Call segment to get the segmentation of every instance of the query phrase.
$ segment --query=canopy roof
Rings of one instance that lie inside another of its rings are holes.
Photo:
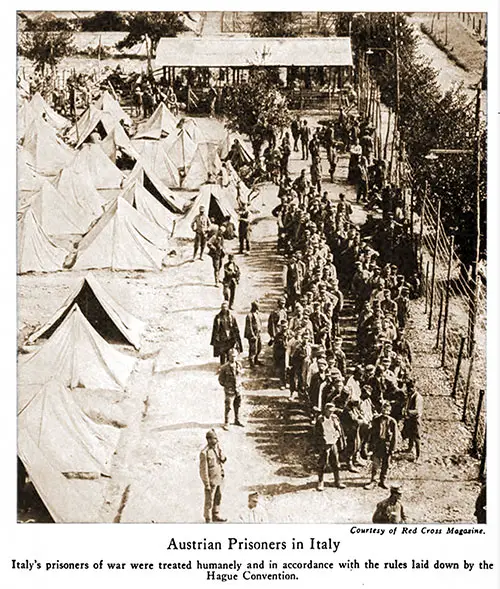
[[[156,54],[156,67],[167,66],[190,67],[239,67],[262,66],[353,66],[350,37],[292,38],[258,38],[218,37],[214,38],[200,37],[173,37],[160,39]]]
[[[61,306],[48,321],[30,336],[27,343],[33,343],[39,338],[46,338],[50,337],[67,316],[74,304],[78,304],[80,309],[90,323],[102,337],[111,343],[130,343],[138,350],[140,346],[141,336],[146,326],[143,322],[132,315],[125,309],[121,305],[98,280],[91,272],[84,277],[80,279],[71,293]]]

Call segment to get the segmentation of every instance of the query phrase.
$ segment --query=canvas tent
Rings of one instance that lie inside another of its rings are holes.
[[[123,121],[124,124],[128,125],[132,125],[132,121],[130,117],[123,109],[117,100],[106,90],[96,102],[93,106],[97,109],[111,114],[117,122]]]
[[[137,180],[125,189],[120,196],[128,202],[140,213],[151,222],[157,225],[163,230],[171,234],[173,228],[176,220],[175,215],[172,213],[162,204],[147,190],[143,187],[139,180]]]
[[[90,472],[107,473],[120,435],[119,429],[110,425],[93,421],[81,409],[74,398],[75,392],[71,391],[59,380],[53,379],[46,384],[18,410],[18,437],[20,442],[24,436],[30,436],[43,453],[50,456],[52,465],[60,472]]]
[[[48,180],[45,180],[40,190],[33,197],[28,205],[33,211],[43,230],[49,235],[57,236],[62,235],[73,235],[84,234],[88,229],[95,217],[88,209],[84,209],[75,201],[71,201],[67,196],[63,196]]]
[[[17,123],[18,137],[23,137],[25,132],[33,121],[38,118],[42,119],[56,129],[61,131],[70,125],[70,121],[60,115],[52,109],[38,91],[29,102],[25,102],[18,111]]]
[[[56,134],[55,130],[47,123],[39,118],[37,118],[31,123],[26,131],[23,142],[23,149],[26,158],[26,162],[34,168],[36,172],[46,175],[54,175],[58,173],[60,169],[70,164],[74,157],[74,153]]]
[[[82,269],[109,268],[115,270],[160,270],[168,241],[168,234],[152,223],[137,211],[123,198],[117,197],[99,220],[79,243],[75,262],[73,267],[78,270]]]
[[[147,162],[158,178],[169,188],[180,188],[180,181],[179,172],[176,166],[170,159],[165,150],[163,142],[154,140],[134,140],[133,143],[134,148],[140,155],[141,160]]]
[[[17,272],[20,274],[31,272],[54,272],[62,269],[67,253],[64,249],[54,244],[43,230],[36,218],[32,209],[28,208],[21,217],[18,226],[18,239]]]
[[[139,159],[139,153],[135,148],[130,139],[126,134],[121,125],[116,125],[99,144],[103,151],[111,160],[115,164],[116,164],[119,151],[120,151],[136,161]]]
[[[28,339],[28,343],[34,343],[40,338],[49,338],[65,319],[72,308],[76,304],[94,329],[109,343],[131,344],[139,350],[142,334],[146,327],[145,323],[133,316],[106,290],[92,273],[88,274],[79,280],[70,294],[64,302],[49,320],[32,334]]]
[[[118,429],[110,425],[97,423],[89,418],[79,407],[74,398],[74,392],[70,391],[59,380],[51,380],[47,385],[38,389],[27,405],[19,411],[17,443],[18,454],[35,488],[50,514],[54,522],[95,522],[104,521],[100,513],[104,500],[103,487],[98,479],[90,480],[66,478],[71,476],[91,473],[97,475],[109,473],[112,456],[117,446],[120,433]]]
[[[17,153],[17,178],[18,200],[21,204],[25,202],[36,192],[41,189],[43,183],[44,177],[37,173],[27,162],[28,156],[24,149],[20,148]]]
[[[72,128],[68,134],[68,140],[77,148],[84,143],[87,142],[93,133],[97,133],[102,140],[113,131],[121,140],[129,138],[119,121],[112,113],[100,110],[91,105],[82,115],[75,125]]]
[[[27,356],[20,359],[18,365],[18,380],[21,390],[23,385],[44,385],[56,375],[67,386],[72,388],[81,387],[93,389],[120,390],[125,386],[137,360],[116,350],[101,337],[84,316],[78,305],[74,304],[62,322],[50,338],[38,350]]]
[[[215,218],[216,223],[221,224],[225,216],[229,216],[234,224],[237,225],[238,218],[235,210],[227,200],[223,194],[221,187],[217,184],[205,184],[200,187],[200,192],[193,202],[190,208],[180,220],[176,224],[174,231],[174,236],[181,238],[193,238],[193,232],[191,228],[193,220],[199,212],[199,207],[203,206],[206,212],[210,218]]]
[[[135,139],[151,139],[158,140],[176,132],[176,127],[178,122],[176,118],[168,109],[162,101],[148,120],[140,124],[139,124]]]
[[[191,137],[187,131],[182,128],[175,136],[171,135],[165,142],[165,149],[167,154],[177,169],[186,170],[191,162],[196,152],[197,144]]]
[[[59,173],[54,182],[54,186],[67,200],[67,202],[73,204],[77,209],[80,208],[87,212],[94,219],[98,218],[103,212],[102,200],[93,184],[88,176],[76,171],[71,168],[66,168]]]
[[[98,144],[85,144],[76,152],[76,156],[71,165],[72,169],[83,174],[88,176],[97,190],[116,190],[121,188],[122,181],[124,177],[122,172],[113,163]]]
[[[208,143],[200,143],[197,147],[186,174],[181,183],[181,187],[186,190],[198,190],[202,184],[209,182],[214,182],[221,167],[221,162],[217,153],[217,145]]]
[[[182,212],[185,203],[165,185],[158,177],[149,164],[147,164],[144,158],[140,157],[127,179],[124,185],[125,189],[137,181],[141,184],[158,200],[166,206],[173,212],[178,213]]]

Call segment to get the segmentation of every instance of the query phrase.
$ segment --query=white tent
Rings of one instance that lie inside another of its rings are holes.
[[[21,357],[18,364],[18,381],[20,385],[44,385],[56,375],[67,386],[72,388],[81,387],[93,389],[120,390],[125,386],[137,359],[117,351],[101,337],[84,316],[76,303],[54,333],[38,350],[25,357]]]
[[[54,272],[62,269],[64,261],[67,255],[66,251],[53,243],[43,230],[36,218],[31,208],[28,208],[21,217],[18,226],[18,239],[17,272],[21,274],[29,272]]]
[[[36,192],[41,189],[43,183],[44,177],[37,173],[27,162],[29,157],[23,148],[22,148],[17,151],[17,180],[18,200],[21,205],[30,199],[31,196]]]
[[[119,429],[111,425],[95,422],[84,413],[75,400],[76,392],[69,390],[55,375],[56,380],[51,380],[47,383],[18,410],[18,440],[28,435],[44,453],[50,456],[52,465],[61,473],[68,472],[108,472],[113,453],[116,449],[120,433]]]
[[[182,188],[186,190],[198,190],[202,184],[209,182],[215,182],[217,175],[221,168],[221,162],[217,153],[217,145],[208,143],[199,143],[185,175],[181,183]]]
[[[133,184],[124,189],[120,196],[128,202],[140,213],[151,222],[159,226],[162,230],[166,231],[170,234],[174,226],[177,217],[162,204],[147,190],[143,186],[137,179]]]
[[[129,343],[139,350],[142,334],[146,327],[145,323],[132,315],[105,288],[91,272],[79,280],[70,294],[64,302],[49,320],[32,334],[28,339],[28,343],[33,343],[40,338],[49,338],[64,320],[75,303],[95,330],[107,341],[111,343]]]
[[[55,236],[84,234],[89,228],[95,217],[88,209],[84,209],[75,201],[70,200],[67,196],[63,196],[48,180],[45,180],[40,191],[34,194],[28,206],[32,209],[43,230],[49,235]]]
[[[94,107],[102,111],[110,113],[118,122],[123,121],[124,124],[128,125],[132,125],[132,121],[130,117],[123,109],[117,100],[106,90],[103,93],[99,99],[94,103]]]
[[[113,128],[99,144],[106,155],[110,158],[113,163],[116,163],[118,151],[121,151],[136,161],[139,159],[139,153],[134,146],[132,142],[119,123]]]
[[[25,154],[27,163],[30,165],[39,173],[47,175],[54,175],[58,173],[60,169],[70,164],[74,157],[74,151],[70,148],[56,135],[56,131],[47,123],[41,119],[39,118],[33,120],[26,131],[23,142],[23,150]]]
[[[71,129],[68,134],[68,140],[77,148],[88,140],[93,133],[97,132],[102,140],[114,131],[115,135],[122,141],[127,140],[128,136],[117,118],[115,118],[114,114],[109,112],[100,110],[91,105],[82,115],[76,123]]]
[[[77,476],[108,474],[113,453],[116,449],[120,433],[114,426],[98,423],[90,419],[79,407],[74,398],[74,392],[70,391],[60,381],[52,380],[37,392],[26,407],[20,411],[18,418],[18,434],[17,438],[18,454],[36,490],[55,522],[98,522],[103,520],[100,512],[104,502],[103,486],[98,479],[83,480]]]
[[[200,187],[200,191],[189,209],[185,214],[176,224],[174,231],[174,236],[182,238],[192,238],[194,234],[191,228],[194,218],[198,215],[200,206],[204,206],[206,214],[210,217],[214,217],[218,223],[222,223],[224,217],[229,216],[236,227],[238,219],[235,209],[226,199],[221,188],[218,184],[205,184]]]
[[[170,159],[178,169],[187,169],[193,158],[196,152],[197,144],[185,129],[181,129],[175,136],[171,135],[165,142],[165,149]]]
[[[139,124],[135,139],[151,139],[158,140],[171,134],[176,132],[176,127],[178,122],[176,118],[168,109],[162,101],[148,120],[140,124]]]
[[[122,188],[123,173],[113,163],[98,144],[85,144],[76,152],[76,156],[71,165],[72,169],[83,174],[88,176],[97,190],[114,190]]]
[[[70,125],[70,121],[63,117],[53,110],[37,91],[29,102],[25,102],[18,111],[17,127],[18,131],[18,137],[22,137],[34,119],[42,118],[54,128],[61,131]]]
[[[147,162],[159,179],[169,188],[180,188],[180,183],[179,172],[176,166],[170,159],[165,150],[163,142],[154,140],[133,140],[133,146],[140,155],[142,161]]]
[[[162,202],[173,212],[179,213],[183,211],[184,205],[184,201],[171,191],[160,179],[149,164],[145,160],[142,155],[134,167],[130,174],[125,181],[124,186],[126,188],[138,181],[156,198]]]
[[[74,269],[109,268],[115,270],[161,270],[162,263],[168,244],[168,234],[152,223],[137,211],[123,198],[118,197],[110,206],[99,220],[79,243]]]
[[[102,199],[88,176],[71,168],[66,168],[59,173],[54,182],[54,185],[57,189],[67,200],[67,202],[73,204],[77,209],[81,208],[89,214],[95,219],[99,217],[103,212]]]

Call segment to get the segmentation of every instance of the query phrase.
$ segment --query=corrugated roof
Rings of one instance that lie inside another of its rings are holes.
[[[202,37],[196,38],[161,38],[156,53],[156,66],[199,67],[246,67],[254,65],[261,66],[353,66],[350,37],[294,38],[255,38],[219,37],[211,38]]]

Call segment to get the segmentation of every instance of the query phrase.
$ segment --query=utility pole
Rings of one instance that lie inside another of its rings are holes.
[[[396,124],[399,128],[400,101],[400,90],[399,51],[398,32],[397,13],[394,13],[394,22],[395,44],[395,65],[396,87],[396,97],[395,106]]]

